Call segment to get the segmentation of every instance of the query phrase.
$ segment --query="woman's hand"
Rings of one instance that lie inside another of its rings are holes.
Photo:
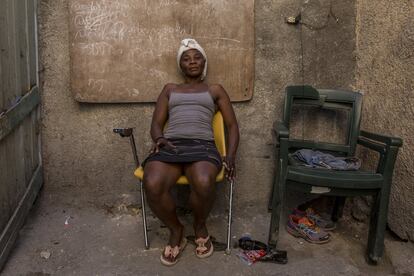
[[[233,156],[225,156],[223,159],[223,164],[225,168],[225,174],[226,178],[230,181],[234,180],[236,176],[235,161],[235,157]]]
[[[159,137],[153,145],[150,152],[153,153],[158,153],[160,149],[164,147],[168,150],[173,150],[176,148],[169,140],[164,137]]]

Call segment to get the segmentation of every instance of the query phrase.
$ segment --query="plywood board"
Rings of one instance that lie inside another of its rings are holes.
[[[183,81],[176,64],[176,54],[180,41],[184,38],[194,38],[205,48],[208,58],[208,83],[221,83],[230,95],[232,101],[243,101],[251,99],[253,91],[254,69],[254,0],[199,0],[195,1],[181,0],[71,0],[70,5],[71,83],[73,94],[76,100],[82,102],[154,102],[165,83],[173,82],[178,83]]]

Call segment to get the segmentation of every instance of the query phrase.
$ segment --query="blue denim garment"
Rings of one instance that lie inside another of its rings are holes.
[[[361,159],[354,157],[336,157],[330,154],[318,151],[307,149],[298,150],[292,154],[292,157],[304,163],[308,166],[316,168],[325,168],[335,170],[358,170],[361,165]]]

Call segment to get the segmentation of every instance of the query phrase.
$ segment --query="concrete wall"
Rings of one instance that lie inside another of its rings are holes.
[[[414,153],[413,141],[414,133],[414,9],[414,2],[409,0],[380,0],[376,1],[358,0],[357,5],[356,38],[357,55],[356,72],[356,88],[365,92],[362,128],[375,132],[402,137],[404,144],[399,154],[395,169],[390,204],[389,218],[388,220],[390,228],[402,238],[414,240],[414,187],[413,183],[414,175],[414,161],[412,157]]]
[[[404,111],[398,103],[413,90],[402,88],[411,85],[408,77],[409,69],[403,60],[410,54],[407,45],[411,40],[403,37],[404,30],[394,33],[390,24],[382,32],[389,37],[399,37],[398,44],[389,48],[389,41],[375,34],[383,25],[376,25],[362,15],[378,21],[382,19],[370,10],[377,7],[365,1],[358,1],[358,21],[355,0],[331,0],[282,1],[256,0],[255,5],[256,48],[255,53],[255,89],[252,101],[233,105],[240,123],[241,141],[238,157],[238,176],[235,201],[236,210],[250,206],[259,212],[265,212],[273,175],[273,161],[271,127],[273,122],[281,117],[284,89],[287,85],[306,83],[321,88],[361,89],[366,91],[364,126],[371,130],[378,129],[369,123],[381,123],[381,129],[409,139],[409,120],[412,110],[407,103]],[[69,80],[68,0],[44,0],[39,3],[40,58],[42,74],[43,157],[45,170],[45,194],[52,200],[81,207],[89,206],[100,208],[128,198],[132,201],[138,201],[138,195],[133,176],[133,162],[128,142],[114,135],[111,131],[113,127],[135,127],[140,156],[144,156],[151,146],[149,130],[153,104],[79,104],[71,97]],[[407,196],[412,165],[408,162],[409,146],[405,146],[397,167],[396,186],[403,190],[394,189],[390,219],[395,225],[401,197]],[[384,64],[380,62],[377,47],[382,46],[389,50],[385,59],[394,66],[384,70]],[[297,15],[300,11],[305,24],[294,26],[285,23],[285,17]],[[323,133],[328,123],[305,125],[309,132]],[[401,85],[397,65],[403,66],[406,81]],[[392,117],[408,121],[402,126],[394,126]],[[379,77],[373,78],[369,68],[373,68]],[[387,114],[378,108],[387,103]],[[393,58],[401,50],[405,51],[401,57]],[[304,136],[307,132],[298,130],[297,136]],[[395,87],[399,87],[398,94],[402,97],[395,97]],[[389,82],[385,81],[391,73],[394,77]],[[366,34],[371,39],[362,40]],[[380,113],[382,119],[375,118]],[[356,45],[360,51],[357,56]]]

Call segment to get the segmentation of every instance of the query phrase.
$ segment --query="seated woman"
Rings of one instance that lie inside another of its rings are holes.
[[[195,253],[198,258],[208,258],[213,252],[213,245],[210,240],[206,224],[206,220],[212,207],[215,196],[215,179],[224,164],[226,171],[226,177],[232,180],[235,176],[235,160],[239,139],[239,130],[235,115],[229,97],[223,87],[218,84],[208,84],[203,81],[207,71],[207,57],[202,47],[193,39],[184,39],[181,43],[177,56],[177,62],[184,78],[184,84],[166,84],[157,100],[151,124],[151,136],[155,144],[152,152],[144,162],[144,185],[149,205],[153,212],[170,229],[170,236],[168,244],[163,251],[160,258],[163,265],[174,265],[186,243],[183,226],[176,215],[176,206],[170,191],[173,186],[181,175],[185,174],[191,185],[191,192],[189,200],[194,216],[194,228],[197,246]],[[221,111],[228,133],[228,151],[224,161],[222,159],[215,145],[212,127],[213,116],[217,110]],[[168,119],[168,127],[163,128]]]

